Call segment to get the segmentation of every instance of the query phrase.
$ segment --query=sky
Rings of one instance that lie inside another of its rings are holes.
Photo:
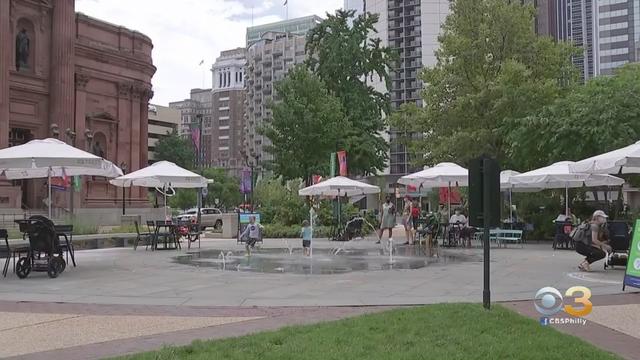
[[[191,88],[209,88],[211,84],[211,66],[221,51],[245,46],[246,28],[252,24],[259,25],[286,19],[286,9],[283,5],[284,0],[76,0],[76,11],[103,20],[141,32],[150,37],[154,43],[153,58],[157,71],[153,78],[154,96],[150,103],[167,106],[170,101],[178,101],[188,98]],[[288,13],[290,18],[312,15],[324,16],[326,12],[333,12],[344,5],[344,0],[288,0]],[[198,65],[204,59],[204,65]]]

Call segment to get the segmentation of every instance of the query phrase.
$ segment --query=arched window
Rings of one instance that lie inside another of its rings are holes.
[[[33,72],[35,67],[35,55],[36,43],[34,26],[32,22],[24,17],[18,20],[15,30],[14,43],[14,64],[17,71],[22,71]]]

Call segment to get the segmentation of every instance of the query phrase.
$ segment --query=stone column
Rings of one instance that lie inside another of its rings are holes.
[[[10,1],[0,1],[0,149],[8,147],[9,131],[9,72],[12,56],[12,33],[10,23]]]
[[[141,146],[140,151],[140,155],[141,167],[147,166],[148,160],[148,113],[149,101],[153,96],[153,92],[150,87],[146,87],[142,93],[140,107],[141,120],[140,125],[140,142]]]
[[[90,151],[87,147],[87,141],[85,136],[86,122],[86,86],[90,79],[90,78],[87,74],[77,73],[75,76],[75,114],[73,131],[76,133],[75,146],[80,149]],[[84,189],[83,192],[70,196],[73,201],[75,210],[76,209],[80,208],[85,200],[80,194],[87,193]],[[86,189],[87,185],[86,178],[85,176],[82,180],[82,188]],[[74,191],[72,188],[70,191]]]
[[[144,89],[140,84],[134,85],[132,93],[130,131],[130,140],[131,146],[129,167],[131,171],[135,171],[141,169],[141,154],[140,147],[142,146],[141,141],[141,96]]]
[[[50,97],[50,107],[51,113],[49,122],[58,124],[62,131],[67,128],[73,128],[74,108],[74,74],[75,58],[74,53],[75,37],[75,17],[74,0],[58,0],[54,2],[53,15],[51,58]]]
[[[89,81],[90,77],[85,74],[77,73],[79,74],[75,74],[75,108],[74,127],[72,127],[76,134],[76,147],[80,149],[88,151],[85,135],[84,133],[86,128],[86,86]]]
[[[128,82],[123,82],[118,84],[118,121],[117,144],[117,156],[116,154],[117,165],[120,165],[123,161],[127,163],[129,169],[131,169],[131,163],[130,154],[132,150],[130,140],[130,130],[127,125],[130,123],[131,101],[132,84]]]

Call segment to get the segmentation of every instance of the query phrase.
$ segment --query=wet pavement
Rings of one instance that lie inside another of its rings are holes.
[[[479,262],[483,260],[479,255],[469,254],[457,254],[453,253],[437,256],[429,256],[421,246],[395,246],[394,255],[390,257],[388,250],[380,248],[352,249],[340,247],[315,249],[311,257],[303,255],[302,249],[282,248],[267,248],[255,249],[249,257],[244,251],[233,251],[222,249],[214,249],[190,252],[173,258],[176,263],[198,267],[205,267],[225,271],[269,273],[281,273],[307,275],[321,275],[342,274],[359,271],[410,270],[418,269],[429,266],[444,266],[448,264],[464,262]]]

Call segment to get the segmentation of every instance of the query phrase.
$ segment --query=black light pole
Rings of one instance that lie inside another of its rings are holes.
[[[123,187],[122,190],[122,215],[126,215],[126,191],[126,187]],[[121,162],[120,167],[122,170],[124,175],[125,174],[127,173],[127,163],[123,161],[124,162]]]

